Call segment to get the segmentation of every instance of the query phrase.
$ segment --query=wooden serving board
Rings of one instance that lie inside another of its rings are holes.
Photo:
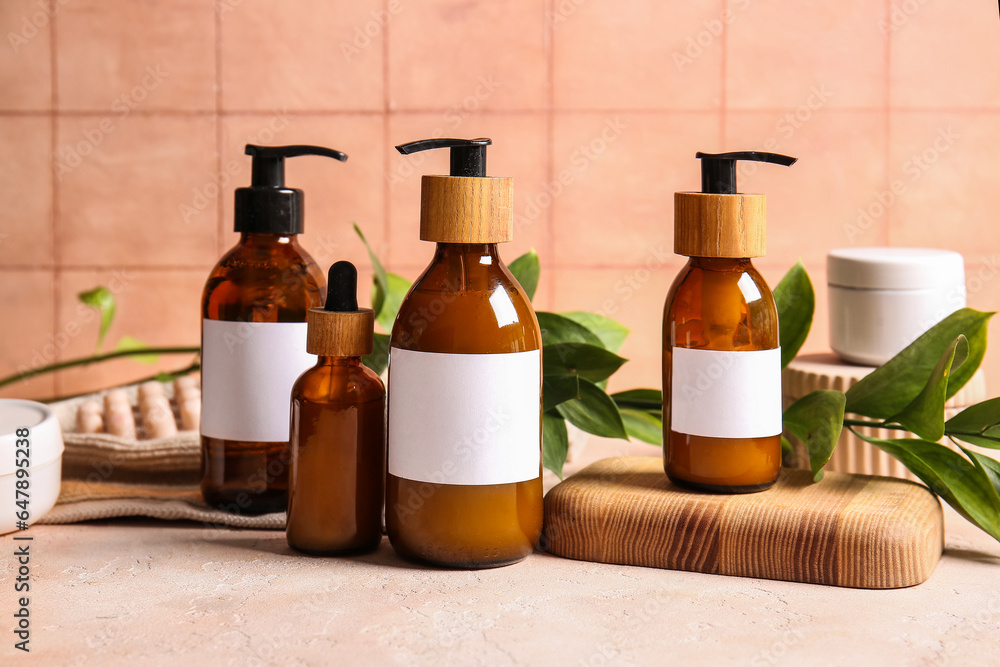
[[[812,484],[809,470],[784,470],[775,486],[761,493],[738,495],[707,494],[684,490],[672,484],[664,473],[660,457],[621,457],[600,460],[554,487],[545,498],[545,525],[542,546],[555,555],[582,560],[862,588],[880,589],[913,586],[928,579],[943,552],[943,515],[939,501],[925,487],[913,482],[883,477],[828,472],[820,483]]]

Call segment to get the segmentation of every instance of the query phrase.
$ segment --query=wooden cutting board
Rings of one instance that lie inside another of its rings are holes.
[[[667,480],[660,457],[621,457],[600,460],[554,487],[545,498],[545,525],[542,546],[555,555],[581,560],[863,588],[879,589],[912,586],[925,581],[933,571],[943,550],[943,515],[939,500],[924,487],[914,482],[883,477],[828,472],[820,483],[812,484],[808,470],[784,470],[775,486],[765,492],[740,495],[718,495],[683,490]]]

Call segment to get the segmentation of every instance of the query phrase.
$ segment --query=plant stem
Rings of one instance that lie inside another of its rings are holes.
[[[887,425],[883,422],[845,418],[843,424],[849,427],[863,427],[878,428],[894,430],[908,430],[900,426],[892,425]]]
[[[894,425],[886,425],[881,422],[844,418],[844,425],[853,431],[853,427],[865,427],[904,431],[910,433],[906,428]],[[990,440],[1000,443],[1000,438],[991,437],[975,432],[955,431],[946,429],[945,434],[950,438],[957,437],[961,439],[961,436],[975,436],[983,439]]]
[[[101,355],[95,355],[63,361],[22,372],[0,379],[0,387],[5,386],[40,375],[65,369],[110,360],[115,358],[156,354],[191,354],[200,352],[200,347],[149,347],[140,349],[122,350]]]

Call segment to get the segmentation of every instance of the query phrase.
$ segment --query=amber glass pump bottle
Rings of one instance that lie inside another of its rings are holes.
[[[402,302],[390,337],[386,525],[393,548],[404,557],[449,567],[480,568],[511,564],[529,555],[540,535],[542,522],[541,445],[541,336],[529,298],[499,258],[496,244],[512,239],[512,178],[486,178],[486,148],[490,140],[433,139],[396,147],[403,155],[432,148],[451,148],[451,176],[423,176],[420,239],[437,243],[433,259]]]
[[[314,363],[315,357],[306,353],[306,311],[324,304],[324,274],[296,240],[303,229],[303,191],[284,187],[284,158],[303,155],[320,155],[343,161],[348,157],[339,151],[313,146],[266,147],[246,145],[246,153],[253,157],[251,186],[235,190],[235,231],[241,234],[238,244],[227,252],[212,271],[205,286],[202,301],[202,413],[201,430],[202,458],[202,493],[207,503],[228,512],[250,514],[284,511],[287,503],[289,404],[290,391],[297,377]]]
[[[385,463],[385,390],[379,376],[362,364],[361,356],[373,351],[374,312],[357,306],[357,271],[352,263],[343,260],[330,266],[326,306],[309,310],[307,352],[318,355],[318,364],[300,376],[292,389],[290,439],[292,453],[286,535],[289,546],[304,552],[327,555],[342,554],[372,550],[381,543]]]
[[[781,467],[781,366],[777,312],[771,291],[750,260],[765,254],[765,196],[736,192],[736,160],[747,160],[791,166],[796,158],[761,152],[738,152],[721,154],[696,153],[702,161],[702,193],[675,193],[675,253],[691,258],[672,285],[665,304],[663,334],[664,462],[667,475],[677,484],[701,490],[728,493],[763,491],[776,481]]]

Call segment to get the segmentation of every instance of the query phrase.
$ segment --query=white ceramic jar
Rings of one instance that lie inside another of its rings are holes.
[[[51,407],[33,401],[14,399],[0,399],[0,535],[18,530],[18,522],[24,520],[29,525],[40,519],[54,506],[59,494],[61,479],[61,468],[64,445],[58,420]],[[27,460],[27,465],[19,462]],[[18,474],[18,470],[28,471]]]
[[[923,333],[953,312],[966,306],[964,262],[960,253],[935,249],[884,247],[833,249],[827,256],[827,272],[829,295],[830,344],[832,349],[846,361],[871,366],[884,364]]]

